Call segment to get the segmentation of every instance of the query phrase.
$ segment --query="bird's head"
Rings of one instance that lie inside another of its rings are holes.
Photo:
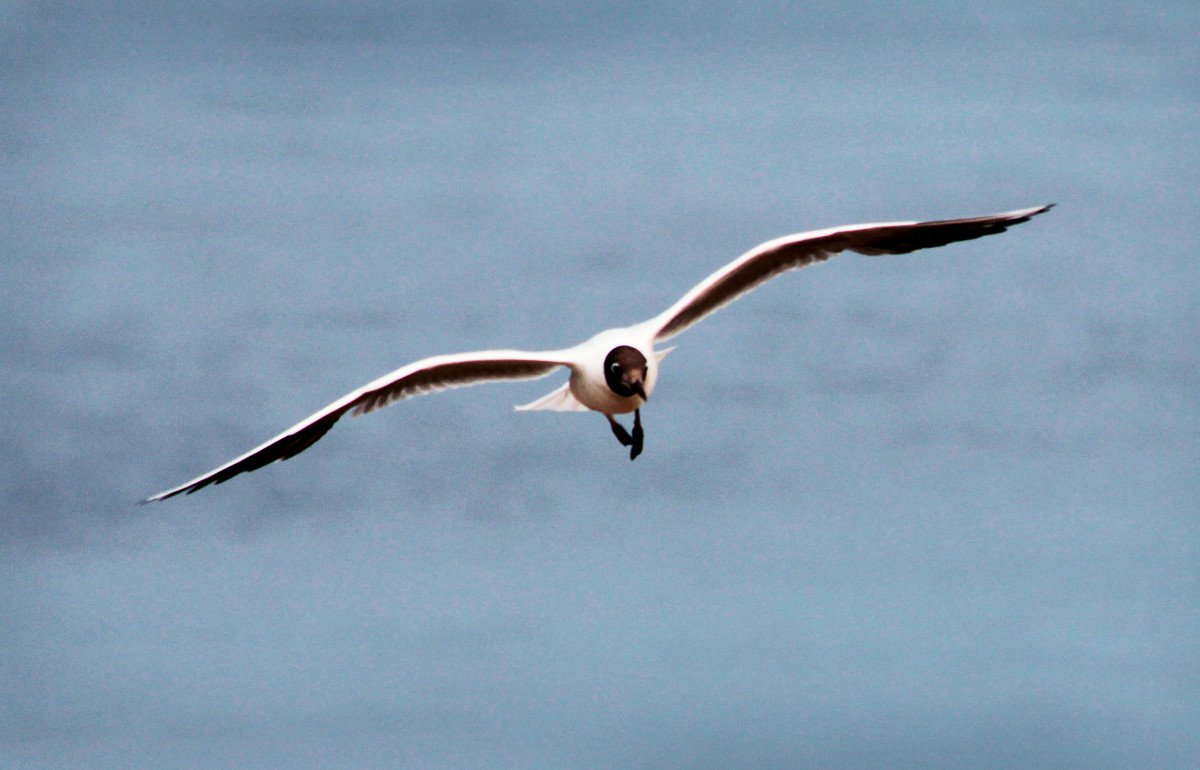
[[[647,375],[647,360],[641,352],[627,344],[611,349],[606,358],[604,364],[605,378],[608,386],[613,392],[622,397],[629,397],[637,395],[646,400],[645,384]]]

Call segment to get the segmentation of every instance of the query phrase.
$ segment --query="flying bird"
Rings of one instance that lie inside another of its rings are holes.
[[[292,457],[316,443],[344,414],[364,415],[413,396],[485,382],[542,378],[563,366],[571,371],[567,383],[517,410],[594,411],[604,415],[619,442],[630,449],[631,461],[641,453],[645,437],[639,412],[655,389],[661,361],[672,348],[656,350],[658,346],[723,306],[779,274],[823,261],[845,250],[869,256],[900,254],[999,233],[1050,209],[1054,204],[983,217],[923,222],[896,222],[850,225],[788,235],[765,242],[711,274],[663,312],[641,323],[603,331],[577,346],[551,351],[492,350],[435,356],[406,365],[346,395],[251,451],[190,481],[147,498],[143,503],[161,500],[223,482],[235,476]],[[616,415],[634,414],[631,431],[617,421]]]

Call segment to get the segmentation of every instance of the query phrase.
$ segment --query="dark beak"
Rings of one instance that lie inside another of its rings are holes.
[[[644,401],[648,400],[644,388],[643,382],[639,379],[631,383],[630,385],[634,392],[641,397]]]

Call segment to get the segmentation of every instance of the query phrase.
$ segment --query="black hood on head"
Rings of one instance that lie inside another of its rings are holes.
[[[623,345],[611,350],[605,359],[604,370],[607,385],[616,394],[623,397],[638,395],[645,399],[644,385],[648,362],[641,352],[631,346]]]

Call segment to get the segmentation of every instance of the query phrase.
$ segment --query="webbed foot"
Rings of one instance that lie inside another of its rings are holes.
[[[635,418],[632,435],[630,457],[631,461],[636,459],[637,456],[642,452],[644,439],[644,433],[640,419],[640,409],[635,411]]]
[[[625,428],[610,415],[605,415],[607,416],[614,434],[623,446],[629,446],[634,443],[634,439]]]
[[[635,418],[632,435],[611,415],[606,415],[614,434],[622,445],[631,447],[630,458],[632,462],[642,451],[644,440],[644,432],[640,420],[640,410],[635,410]]]

